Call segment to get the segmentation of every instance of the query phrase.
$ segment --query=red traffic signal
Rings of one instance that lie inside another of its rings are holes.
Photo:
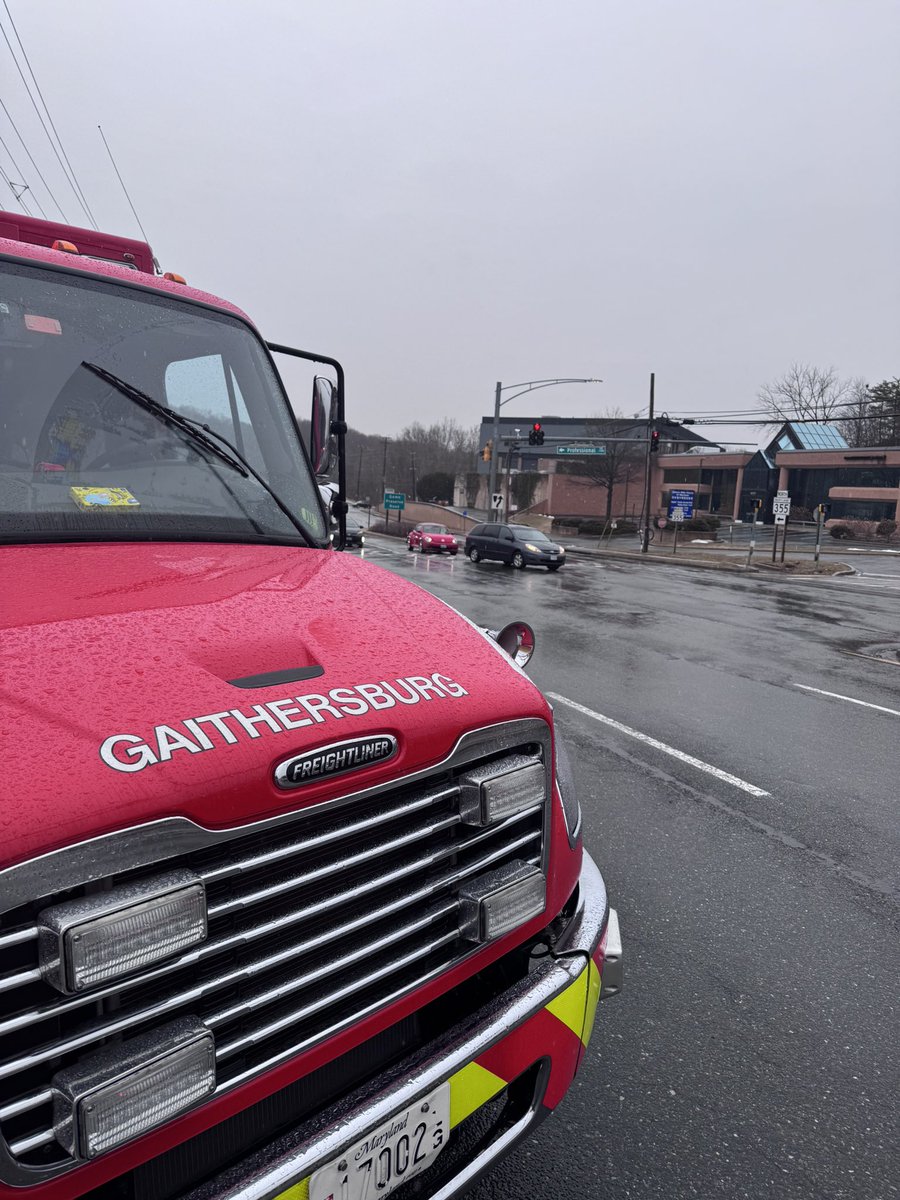
[[[534,422],[529,433],[529,445],[533,445],[540,446],[544,444],[544,433],[540,422]]]
[[[658,453],[659,449],[660,437],[659,431],[654,428],[650,433],[650,445],[649,447],[650,453]]]

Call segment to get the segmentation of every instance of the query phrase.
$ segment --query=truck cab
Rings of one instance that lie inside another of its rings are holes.
[[[497,633],[478,628],[422,590],[335,548],[316,479],[337,454],[334,517],[343,522],[343,372],[334,358],[267,343],[236,306],[153,272],[152,252],[115,262],[93,252],[125,239],[78,240],[79,231],[25,227],[22,218],[0,213],[0,273],[0,621],[3,669],[0,704],[0,1196],[28,1200],[279,1200],[459,1195],[562,1100],[587,1049],[598,999],[621,989],[620,929],[600,872],[582,846],[579,802],[549,704],[522,668],[529,641],[513,624]],[[285,353],[319,370],[309,445],[303,444],[275,359]]]

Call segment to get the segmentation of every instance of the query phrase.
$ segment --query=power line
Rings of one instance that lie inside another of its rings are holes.
[[[8,4],[7,0],[3,0],[4,6],[12,28],[28,69],[60,148],[71,173],[72,179],[77,187],[79,196],[96,229],[98,227],[79,181],[72,166],[33,69]]]
[[[111,162],[115,171],[132,212],[144,238],[145,242],[149,243],[149,239],[145,231],[120,172],[101,126],[98,123],[98,130],[106,148]]]
[[[64,221],[68,224],[68,219],[61,205],[47,182],[23,138],[14,120],[1,96],[0,104],[22,146],[50,197],[60,213]]]
[[[13,168],[23,182],[23,186],[29,191],[43,218],[47,220],[47,215],[39,199],[30,186],[24,182],[25,177],[10,149],[3,137],[0,134],[0,144],[6,152],[12,164]]]
[[[66,179],[72,189],[77,201],[96,231],[98,227],[86,203],[79,194],[79,190],[74,179],[74,175],[70,175],[67,168],[53,139],[19,62],[4,26],[0,23],[0,28],[21,79],[37,116]],[[10,13],[7,6],[6,11]]]

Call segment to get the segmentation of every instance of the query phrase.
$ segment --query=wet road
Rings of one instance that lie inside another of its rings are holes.
[[[889,580],[770,580],[638,563],[569,562],[558,574],[407,554],[403,548],[375,540],[366,557],[425,586],[476,621],[496,627],[519,616],[533,624],[540,640],[531,675],[554,700],[560,727],[572,745],[585,813],[585,841],[600,865],[621,916],[626,955],[626,991],[601,1007],[589,1058],[564,1104],[536,1135],[471,1193],[474,1200],[645,1197],[889,1198],[900,1195],[900,1031],[898,992],[900,666],[863,657],[871,646],[900,641],[900,589]]]

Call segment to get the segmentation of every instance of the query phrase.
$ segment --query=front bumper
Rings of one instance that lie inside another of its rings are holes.
[[[563,1098],[586,1051],[599,998],[616,994],[622,987],[622,949],[617,914],[609,908],[603,879],[592,859],[585,853],[576,912],[549,955],[541,960],[530,974],[465,1021],[396,1066],[391,1072],[369,1083],[244,1162],[236,1170],[206,1184],[182,1200],[307,1200],[311,1173],[448,1079],[451,1087],[451,1126],[454,1130],[505,1090],[514,1081],[530,1079],[530,1093],[517,1118],[500,1126],[498,1133],[439,1182],[431,1200],[448,1200],[462,1194]]]
[[[566,559],[566,554],[558,554],[554,560],[549,554],[537,553],[538,554],[528,551],[523,552],[526,564],[538,566],[561,565],[565,563]]]

